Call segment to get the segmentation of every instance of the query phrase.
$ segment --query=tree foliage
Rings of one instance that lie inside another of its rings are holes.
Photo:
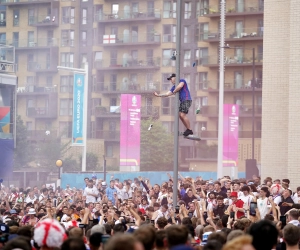
[[[41,167],[44,167],[49,169],[50,170],[54,170],[56,167],[55,163],[58,159],[62,159],[63,157],[70,147],[70,141],[66,143],[62,144],[60,140],[55,137],[51,137],[51,135],[49,135],[46,139],[37,143],[34,150],[35,152],[36,158],[35,156],[36,161],[38,161]]]
[[[167,133],[161,122],[156,120],[141,120],[141,151],[140,155],[141,159],[141,171],[161,171],[168,170],[172,167],[173,161],[173,134]],[[150,131],[148,129],[151,123],[153,125]]]
[[[95,153],[89,152],[86,155],[86,170],[88,171],[101,170],[98,164],[99,160],[98,156]],[[80,161],[80,168],[81,170],[82,160],[82,156],[79,157]]]
[[[32,152],[32,146],[31,144],[27,142],[27,138],[28,134],[27,129],[23,122],[23,121],[19,115],[16,118],[16,148],[14,151],[14,169],[19,169],[23,167],[26,167],[29,162],[32,161],[33,157]]]

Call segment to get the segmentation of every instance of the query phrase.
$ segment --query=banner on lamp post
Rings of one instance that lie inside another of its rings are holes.
[[[84,86],[85,82],[84,81],[85,77],[84,74],[80,74],[76,73],[75,75],[74,73],[73,95],[73,110],[72,131],[72,146],[84,146],[85,143],[83,137],[83,122],[84,116],[83,118],[84,112]]]
[[[239,105],[231,104],[224,104],[223,115],[224,113],[223,128],[223,167],[237,167],[238,165],[238,148],[239,126]]]

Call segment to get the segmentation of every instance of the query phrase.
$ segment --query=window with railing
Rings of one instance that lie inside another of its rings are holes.
[[[87,31],[82,31],[81,34],[81,44],[83,47],[87,46]]]
[[[60,79],[60,92],[63,93],[72,93],[73,91],[73,76],[61,76]]]
[[[14,10],[13,13],[13,26],[19,26],[19,10]]]
[[[184,38],[183,36],[184,40],[183,38],[184,43],[190,43],[191,41],[191,26],[184,26],[183,31],[185,32],[183,32],[184,34]]]
[[[209,27],[209,23],[200,23],[199,36],[200,41],[208,39],[208,33]]]
[[[74,47],[74,32],[75,34],[74,30],[62,30],[61,37],[61,46],[64,47]]]
[[[164,25],[163,28],[163,42],[174,42],[175,44],[176,40],[176,25],[168,24],[169,25]]]
[[[75,8],[73,7],[62,7],[62,24],[74,24],[75,22]]]
[[[0,33],[0,44],[2,45],[6,45],[6,33]],[[1,55],[1,60],[5,60],[5,55]]]
[[[196,83],[196,89],[199,90],[203,90],[208,88],[208,72],[199,72],[198,75],[198,81]]]
[[[73,108],[73,99],[60,99],[60,108],[59,112],[60,116],[72,116]]]
[[[103,54],[102,51],[96,51],[94,55],[94,68],[102,67]]]
[[[171,57],[175,51],[174,49],[165,49],[163,50],[162,61],[162,66],[165,67],[175,67],[175,62],[176,62],[175,60],[171,60]]]
[[[0,9],[0,27],[6,27],[6,10],[4,9],[5,10]],[[7,8],[5,6],[2,7]]]
[[[164,1],[163,6],[163,18],[176,18],[176,1]]]
[[[60,55],[61,61],[61,66],[68,67],[74,67],[74,54],[72,53],[61,53],[61,57]]]

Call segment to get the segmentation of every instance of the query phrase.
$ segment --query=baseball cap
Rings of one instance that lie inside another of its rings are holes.
[[[172,77],[176,77],[176,75],[177,74],[173,73],[167,78],[167,80],[171,80]]]
[[[238,196],[237,192],[231,192],[230,197],[238,197]]]
[[[5,224],[0,224],[0,231],[3,233],[9,233],[9,227]]]

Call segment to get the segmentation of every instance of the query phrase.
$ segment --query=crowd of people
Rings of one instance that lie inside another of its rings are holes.
[[[273,249],[284,250],[299,249],[300,231],[299,213],[300,205],[300,187],[292,191],[289,179],[279,179],[273,180],[270,176],[262,181],[259,176],[254,176],[250,179],[232,179],[228,176],[218,180],[205,180],[200,177],[194,178],[180,176],[178,183],[174,183],[172,177],[168,173],[168,181],[161,183],[151,183],[149,179],[141,177],[130,180],[111,179],[108,184],[94,175],[83,180],[81,189],[72,188],[69,184],[63,188],[56,188],[43,186],[22,188],[13,186],[7,187],[2,186],[0,193],[1,203],[0,211],[1,215],[0,228],[0,249],[38,249],[47,250],[52,249],[71,250],[150,250],[154,249],[161,250],[187,250],[192,249],[215,250],[269,250]],[[177,192],[178,204],[173,204],[173,192]]]

